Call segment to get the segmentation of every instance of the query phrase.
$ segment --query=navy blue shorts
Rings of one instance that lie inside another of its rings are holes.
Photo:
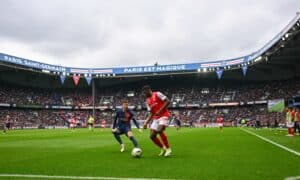
[[[5,125],[7,129],[10,129],[11,125],[11,123],[6,123]]]
[[[131,127],[129,126],[120,126],[119,128],[118,126],[119,134],[127,134],[129,130],[130,131],[131,131]]]

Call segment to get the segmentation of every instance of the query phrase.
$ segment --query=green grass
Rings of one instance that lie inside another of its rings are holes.
[[[283,112],[285,105],[284,106],[284,101],[281,101],[271,107],[269,110],[269,112]]]
[[[130,152],[132,148],[131,142],[124,136],[121,137],[126,144],[127,150],[123,153],[119,153],[119,146],[114,139],[109,129],[101,131],[97,128],[93,133],[85,129],[78,129],[73,132],[66,130],[20,130],[12,131],[7,134],[0,134],[0,174],[8,173],[11,174],[32,174],[78,176],[102,176],[113,177],[158,178],[189,179],[281,179],[290,176],[300,176],[300,157],[292,154],[243,131],[237,128],[225,128],[224,132],[220,133],[217,128],[197,129],[182,129],[178,132],[174,129],[168,128],[167,132],[173,151],[173,156],[169,158],[158,157],[159,149],[152,144],[148,137],[149,130],[141,134],[134,131],[135,136],[139,143],[143,151],[143,157],[139,159],[130,157]],[[300,136],[292,138],[286,137],[285,132],[265,130],[256,131],[252,131],[257,133],[297,151],[300,151]],[[24,178],[9,178],[12,179],[26,179]]]
[[[289,148],[298,151],[296,152],[300,152],[300,136],[290,137],[286,137],[287,133],[287,129],[272,129],[273,128],[269,129],[253,130],[251,131],[257,134],[267,138],[275,142],[285,146]]]

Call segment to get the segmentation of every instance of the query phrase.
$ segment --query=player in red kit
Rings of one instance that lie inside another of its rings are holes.
[[[101,122],[101,131],[103,131],[106,127],[106,120],[104,118]]]
[[[74,115],[70,120],[70,128],[71,130],[75,130],[76,124],[76,120]]]
[[[223,118],[220,114],[217,119],[217,123],[219,127],[221,132],[223,132]]]
[[[168,120],[170,117],[170,113],[166,106],[168,106],[170,102],[168,98],[163,94],[160,92],[152,92],[150,86],[145,86],[141,89],[144,95],[147,99],[147,105],[149,113],[149,114],[144,124],[144,129],[146,129],[148,124],[150,120],[154,120],[153,121],[150,127],[151,131],[150,132],[150,137],[153,142],[159,147],[161,148],[161,152],[160,152],[159,156],[163,156],[167,157],[171,155],[172,152],[168,142],[168,139],[164,131],[167,126],[168,122]],[[161,139],[161,140],[156,136],[159,135]]]

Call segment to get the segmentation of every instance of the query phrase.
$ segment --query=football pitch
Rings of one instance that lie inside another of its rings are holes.
[[[177,132],[174,128],[168,128],[167,133],[173,152],[172,157],[158,157],[159,149],[149,140],[149,129],[142,134],[134,130],[135,137],[138,141],[143,152],[142,158],[133,158],[130,154],[133,146],[126,136],[121,136],[126,145],[126,152],[120,153],[119,146],[112,135],[110,129],[89,131],[85,129],[77,129],[73,132],[65,129],[47,130],[17,130],[11,131],[6,134],[0,134],[0,179],[123,179],[201,179],[235,179],[264,179],[296,179],[300,174],[300,136],[286,137],[286,130],[272,130],[266,129],[260,130],[237,128],[226,128],[222,134],[217,128],[183,128]],[[254,135],[262,137],[286,148],[279,147]],[[294,150],[294,154],[287,150]]]

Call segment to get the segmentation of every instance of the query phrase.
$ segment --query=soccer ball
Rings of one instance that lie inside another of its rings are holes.
[[[141,157],[142,153],[142,150],[139,148],[133,148],[132,153],[131,151],[131,155],[134,157],[138,157],[137,158]]]

